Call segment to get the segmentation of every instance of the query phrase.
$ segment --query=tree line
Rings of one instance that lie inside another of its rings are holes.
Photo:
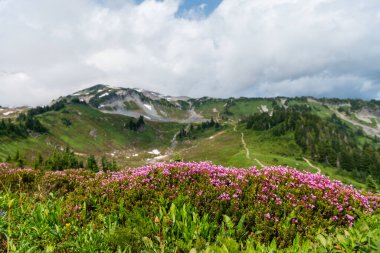
[[[40,133],[40,134],[48,132],[48,129],[42,125],[42,124],[36,116],[45,113],[49,111],[57,111],[63,109],[65,106],[65,101],[61,101],[57,102],[50,106],[42,106],[44,107],[38,106],[39,107],[29,109],[26,113],[21,113],[15,120],[9,119],[5,120],[3,118],[0,122],[0,137],[5,136],[11,138],[25,138],[29,136],[30,132]]]
[[[204,122],[200,123],[202,124],[196,125],[190,124],[190,126],[185,128],[186,127],[181,128],[179,132],[176,137],[178,140],[191,139],[195,139],[197,133],[204,131],[207,129],[212,129],[212,128],[216,129],[220,129],[221,127],[220,123],[213,120],[215,119],[211,118],[211,120]]]
[[[85,168],[90,170],[94,172],[101,170],[105,171],[112,170],[112,171],[117,170],[117,164],[114,159],[110,160],[103,155],[98,162],[94,155],[90,155],[86,158],[81,157],[75,154],[74,151],[67,147],[63,150],[56,149],[53,153],[46,157],[44,157],[40,154],[37,155],[33,161],[32,164],[35,169],[40,169],[52,171],[61,171],[67,169],[74,169]],[[13,164],[19,168],[23,168],[26,163],[26,159],[21,155],[19,151],[15,151],[17,152],[12,156],[8,155],[5,162]]]
[[[128,130],[137,131],[142,131],[146,128],[145,127],[144,117],[140,115],[140,116],[137,120],[132,118],[132,119],[128,120],[130,121],[124,125],[124,127],[130,129]]]
[[[378,182],[380,182],[380,149],[376,149],[374,143],[378,141],[375,137],[371,143],[367,143],[361,146],[357,138],[364,134],[361,130],[355,131],[347,125],[334,114],[329,119],[324,119],[310,112],[306,105],[301,108],[291,107],[287,109],[281,108],[276,108],[271,117],[268,113],[254,114],[244,119],[247,128],[252,130],[263,131],[270,130],[274,136],[280,136],[289,133],[293,133],[295,142],[301,147],[303,153],[309,155],[312,160],[334,167],[342,169],[349,172],[357,178],[364,180],[370,175]]]

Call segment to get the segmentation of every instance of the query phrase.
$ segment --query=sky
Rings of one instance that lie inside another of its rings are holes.
[[[194,97],[240,97],[305,96],[374,99],[380,99],[380,1],[374,0],[176,0],[0,0],[0,106],[47,105],[51,100],[97,84],[107,84],[112,86],[141,88],[169,95],[184,95]]]

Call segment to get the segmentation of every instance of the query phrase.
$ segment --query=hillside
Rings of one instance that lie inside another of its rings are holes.
[[[147,153],[152,150],[157,149],[164,153],[170,148],[172,139],[178,130],[180,125],[175,123],[170,124],[147,121],[143,131],[133,131],[128,128],[128,123],[134,119],[122,115],[106,114],[85,104],[67,104],[65,107],[57,111],[49,111],[39,115],[35,116],[49,131],[43,134],[32,133],[27,137],[10,138],[7,136],[0,137],[2,141],[0,148],[0,156],[3,160],[9,155],[13,156],[17,150],[28,160],[33,160],[40,154],[46,155],[56,150],[62,150],[66,147],[72,148],[78,156],[86,157],[87,155],[92,154],[100,157],[102,155],[119,160],[124,160],[128,158],[128,162],[132,162],[138,160],[152,158],[154,155]]]
[[[145,90],[124,88],[114,88],[104,85],[97,85],[67,96],[58,98],[49,106],[34,108],[2,108],[3,129],[0,133],[0,159],[12,161],[16,164],[20,158],[31,167],[40,156],[44,159],[69,147],[77,158],[85,162],[90,155],[94,155],[99,164],[102,156],[123,166],[135,166],[162,161],[180,160],[191,161],[209,161],[226,166],[248,167],[254,165],[259,166],[286,165],[313,172],[318,171],[362,188],[368,175],[372,175],[379,182],[378,164],[380,109],[379,101],[327,99],[278,97],[274,98],[234,98],[222,99],[205,97],[197,99],[193,98],[168,96]],[[139,116],[143,116],[144,126],[140,129],[134,127]],[[367,159],[362,166],[352,166],[350,160],[361,162]],[[291,118],[296,118],[292,126],[287,123]],[[361,154],[359,158],[353,154]]]

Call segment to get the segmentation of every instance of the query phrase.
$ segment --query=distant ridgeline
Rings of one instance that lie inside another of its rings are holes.
[[[40,134],[47,133],[50,131],[41,124],[39,120],[36,116],[52,111],[59,111],[64,108],[67,103],[66,99],[63,99],[57,102],[56,102],[49,106],[40,106],[33,108],[29,109],[26,113],[22,113],[14,120],[10,119],[2,119],[0,123],[0,137],[19,138],[24,138],[28,137],[31,133],[35,133]],[[79,101],[79,99],[73,99],[69,102],[72,104],[86,104],[83,102]],[[71,124],[68,121],[67,124]]]
[[[38,107],[30,109],[25,113],[21,113],[15,120],[7,119],[8,120],[2,119],[0,123],[0,136],[4,136],[12,138],[24,138],[29,136],[31,132],[38,133],[47,133],[48,131],[40,122],[35,116],[42,114],[49,111],[57,111],[63,109],[65,106],[65,101],[60,101],[50,106]]]
[[[364,180],[369,174],[380,183],[380,150],[375,148],[373,144],[378,143],[378,139],[376,136],[372,138],[373,143],[360,144],[359,139],[364,133],[360,130],[355,130],[348,125],[334,114],[330,118],[324,119],[312,113],[310,107],[302,105],[294,105],[286,109],[281,107],[275,107],[271,116],[267,113],[258,113],[245,118],[243,121],[248,129],[260,131],[270,131],[275,136],[280,136],[290,133],[294,134],[294,140],[302,149],[305,154],[309,155],[315,161],[348,171],[357,177]]]

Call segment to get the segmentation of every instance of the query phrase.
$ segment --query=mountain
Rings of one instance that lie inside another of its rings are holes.
[[[316,114],[322,117],[328,117],[335,113],[341,119],[373,136],[380,136],[380,101],[373,100],[368,101],[353,99],[316,99],[311,97],[289,98],[284,97],[268,98],[234,98],[222,99],[205,97],[197,99],[183,96],[178,97],[163,95],[156,92],[139,89],[121,88],[115,88],[105,85],[96,85],[60,99],[64,99],[69,101],[78,99],[105,113],[118,114],[136,118],[142,115],[148,120],[162,122],[171,122],[186,123],[203,122],[212,117],[217,120],[222,119],[238,120],[248,115],[259,112],[272,112],[274,106],[279,106],[285,108],[297,106],[305,106],[309,108]]]
[[[208,160],[221,165],[243,167],[269,165],[288,165],[299,169],[313,172],[320,171],[337,179],[360,186],[365,183],[368,175],[373,175],[380,183],[380,157],[378,137],[380,133],[380,101],[373,100],[369,101],[353,99],[318,99],[310,97],[241,98],[191,98],[183,96],[169,96],[146,90],[127,88],[117,88],[104,85],[96,85],[91,87],[57,99],[47,106],[34,108],[0,108],[0,160],[8,160],[17,163],[21,160],[28,166],[36,165],[40,155],[45,162],[50,157],[65,151],[68,146],[73,154],[84,161],[91,155],[95,155],[99,163],[102,156],[123,166],[134,166],[168,160],[202,161]]]
[[[192,107],[192,102],[190,98],[186,97],[181,97],[165,96],[155,92],[138,89],[122,88],[115,88],[104,85],[97,85],[77,92],[64,98],[60,98],[70,101],[74,99],[78,99],[87,103],[103,112],[123,115],[131,117],[138,117],[142,115],[149,120],[161,122],[179,122],[183,123],[194,122],[200,122],[205,121],[204,117],[196,113]]]

